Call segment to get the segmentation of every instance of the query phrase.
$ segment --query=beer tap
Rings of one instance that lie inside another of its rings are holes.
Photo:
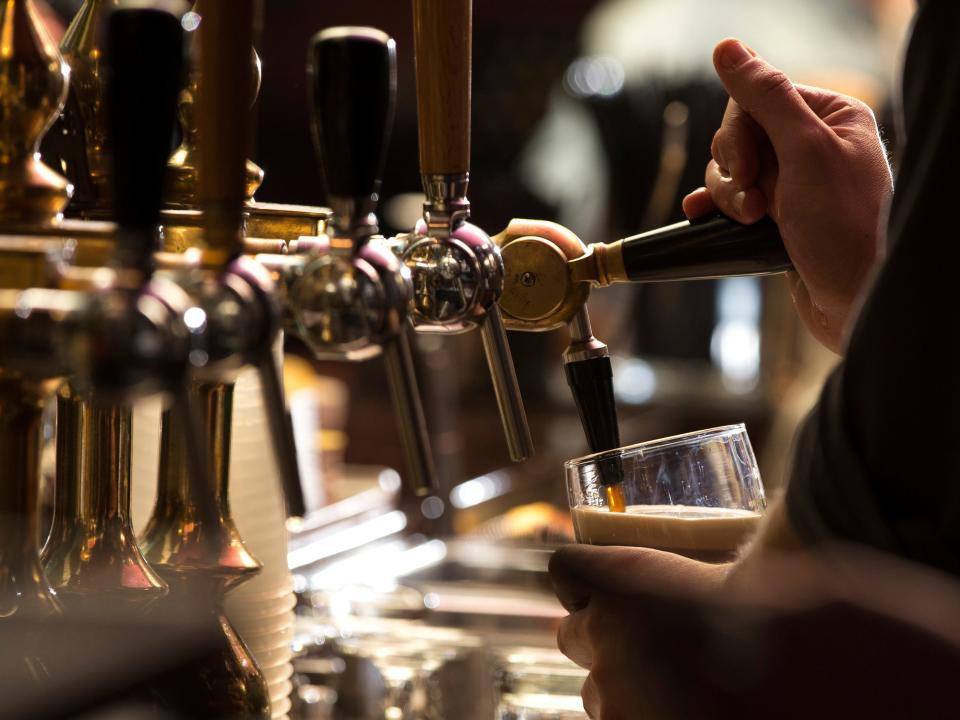
[[[49,267],[46,280],[33,287],[25,276],[12,272],[6,289],[0,291],[0,328],[4,342],[0,348],[0,370],[3,405],[2,462],[19,476],[3,484],[6,508],[15,515],[3,526],[13,535],[25,530],[19,552],[7,553],[7,542],[0,548],[5,616],[14,613],[21,604],[38,604],[52,612],[56,604],[40,569],[37,555],[36,498],[41,407],[50,390],[66,376],[85,390],[92,387],[109,405],[131,400],[140,393],[175,390],[181,385],[188,362],[188,335],[180,318],[186,307],[186,295],[173,285],[150,279],[147,260],[152,252],[148,209],[131,201],[150,196],[150,182],[142,188],[127,188],[128,212],[124,219],[116,265],[89,273],[72,273],[63,266],[59,239],[35,238],[45,250]],[[98,540],[124,533],[122,487],[100,486],[99,500],[107,515],[96,519],[111,527]],[[121,539],[126,574],[159,583],[142,561],[129,534]],[[116,14],[121,37],[136,31],[140,10]],[[5,28],[4,36],[30,40],[38,37],[39,27]],[[28,237],[3,238],[0,244],[6,262],[8,248],[31,247]],[[150,154],[149,145],[133,147],[126,145],[129,161],[145,160]],[[170,40],[179,29],[176,19],[167,15],[167,33],[163,40]],[[52,219],[37,222],[38,234],[49,238]],[[162,124],[162,109],[149,105],[152,120]],[[46,62],[47,72],[59,71],[59,63]],[[160,68],[160,77],[175,66],[169,61]],[[123,457],[117,457],[116,473],[122,473]],[[28,95],[20,107],[24,107],[38,95]],[[72,420],[67,412],[64,425],[68,430]],[[17,107],[4,97],[3,107]],[[135,177],[149,181],[149,171]],[[154,214],[160,197],[157,185]],[[63,440],[78,440],[67,432]],[[134,125],[128,117],[119,124]],[[161,85],[157,97],[165,97]],[[113,448],[123,455],[122,445]]]
[[[511,458],[516,462],[533,455],[533,444],[498,303],[503,288],[504,268],[499,249],[485,232],[467,221],[471,210],[467,195],[470,159],[472,0],[414,0],[414,33],[419,124],[421,177],[426,197],[423,219],[408,239],[402,258],[411,271],[414,288],[412,322],[419,332],[458,333],[479,327]]]
[[[103,311],[94,326],[101,329],[91,346],[105,338],[110,352],[103,354],[90,378],[76,378],[58,394],[58,425],[57,482],[53,524],[43,555],[47,575],[67,606],[86,604],[141,609],[167,593],[167,585],[143,559],[130,522],[130,458],[132,402],[139,393],[156,389],[175,392],[188,436],[192,419],[184,387],[188,363],[188,331],[181,318],[190,304],[187,295],[175,284],[153,277],[153,254],[157,249],[161,194],[182,62],[182,33],[176,16],[159,8],[115,9],[109,17],[104,56],[107,155],[114,196],[111,206],[118,224],[113,265],[119,279],[94,305]],[[171,329],[176,350],[155,348],[156,358],[135,357],[137,351],[116,353],[121,344],[150,345],[170,338],[141,327],[144,310]],[[195,443],[191,454],[200,455],[200,445]]]
[[[683,222],[610,243],[585,245],[574,233],[559,225],[546,221],[515,219],[494,239],[502,252],[506,268],[505,288],[500,303],[506,326],[514,330],[545,331],[568,325],[572,342],[563,355],[564,368],[592,453],[619,447],[620,442],[608,349],[592,335],[586,305],[591,287],[602,287],[621,282],[649,282],[781,273],[792,268],[775,223],[768,218],[747,227],[721,215],[690,222]],[[623,474],[616,458],[600,468],[611,510],[623,510],[624,504],[618,486]]]
[[[376,204],[394,109],[396,89],[396,55],[394,40],[374,28],[339,27],[326,29],[315,36],[310,45],[310,88],[313,132],[333,211],[329,252],[315,255],[287,294],[298,333],[319,357],[359,361],[383,353],[411,485],[419,495],[435,487],[434,467],[406,329],[412,290],[409,271],[377,234]]]

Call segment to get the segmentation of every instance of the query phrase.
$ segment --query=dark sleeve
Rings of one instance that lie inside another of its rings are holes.
[[[845,358],[826,384],[819,401],[799,433],[786,497],[788,516],[800,536],[808,542],[838,539],[860,542],[960,575],[960,405],[960,357],[958,353],[960,278],[955,267],[960,241],[957,218],[960,207],[960,3],[950,0],[927,0],[918,12],[904,70],[902,108],[907,139],[888,226],[888,253],[853,329]]]

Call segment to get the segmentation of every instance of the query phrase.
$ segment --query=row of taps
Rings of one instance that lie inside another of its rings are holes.
[[[426,197],[422,220],[409,233],[383,238],[375,215],[397,89],[395,42],[374,28],[344,27],[322,30],[310,42],[308,68],[313,134],[327,186],[329,208],[258,203],[253,198],[264,172],[247,159],[260,72],[254,45],[255,0],[200,0],[192,9],[173,0],[147,2],[86,0],[57,49],[47,37],[30,0],[8,0],[0,17],[0,469],[0,622],[26,608],[42,614],[110,599],[128,607],[148,607],[165,597],[198,602],[224,627],[222,596],[259,569],[229,516],[228,471],[233,384],[243,368],[256,368],[289,517],[305,514],[290,420],[285,408],[277,349],[284,331],[299,336],[318,357],[351,361],[383,355],[406,458],[406,479],[416,492],[428,492],[436,481],[408,332],[453,333],[480,330],[511,459],[529,458],[533,447],[505,330],[543,331],[568,326],[572,338],[563,362],[592,451],[619,446],[608,350],[592,333],[585,305],[591,288],[621,282],[780,272],[790,264],[770,223],[746,229],[723,218],[675,226],[616,242],[587,246],[569,230],[544,221],[516,220],[493,238],[470,222],[471,0],[413,0],[421,176]],[[168,399],[162,422],[157,504],[145,531],[136,539],[129,522],[130,426],[134,402],[159,393]],[[262,677],[231,631],[224,630],[220,670],[245,689],[198,716],[257,716],[269,712]],[[42,410],[53,396],[58,406],[57,469],[53,526],[42,552],[37,538]]]

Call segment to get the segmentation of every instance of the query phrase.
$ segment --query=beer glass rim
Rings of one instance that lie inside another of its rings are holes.
[[[622,447],[586,455],[568,460],[564,464],[565,469],[571,469],[611,457],[627,457],[643,451],[658,450],[679,446],[697,444],[704,441],[746,433],[745,422],[713,427],[641,442]]]

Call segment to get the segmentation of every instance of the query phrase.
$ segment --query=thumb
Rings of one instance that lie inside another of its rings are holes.
[[[797,131],[822,126],[822,121],[806,103],[787,75],[756,55],[736,39],[727,38],[716,45],[713,59],[718,76],[732,99],[763,128],[778,153],[788,152],[804,139],[804,133]]]

